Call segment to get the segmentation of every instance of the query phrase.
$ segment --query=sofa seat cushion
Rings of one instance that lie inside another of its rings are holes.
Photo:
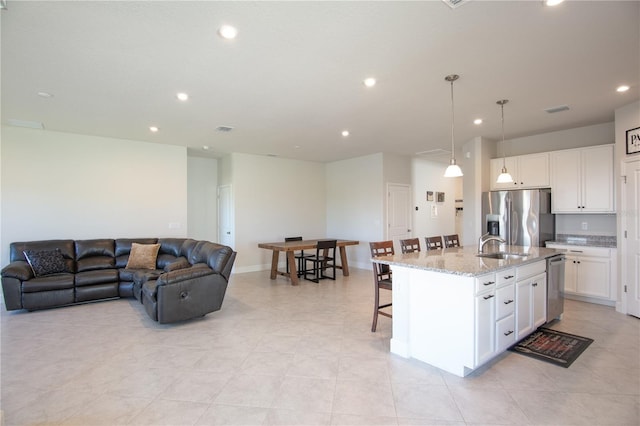
[[[22,283],[22,293],[31,293],[54,290],[67,289],[72,289],[74,286],[74,274],[68,273],[62,273],[58,274],[54,274],[43,277],[34,278]]]
[[[75,286],[83,286],[107,283],[118,283],[118,271],[115,269],[102,269],[100,270],[95,270],[91,271],[79,272],[75,275]]]
[[[157,269],[153,270],[143,269],[145,270],[135,269],[118,269],[119,282],[134,282],[137,274],[141,274],[145,275],[146,274],[150,276],[158,276],[163,273],[163,270]]]

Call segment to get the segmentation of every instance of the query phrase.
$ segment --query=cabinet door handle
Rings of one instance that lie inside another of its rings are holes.
[[[514,277],[513,275],[507,275],[509,276],[505,276],[504,279],[510,279]]]
[[[583,251],[581,250],[575,250],[571,249],[573,250],[569,250],[570,252],[579,253],[583,253]]]
[[[484,300],[487,300],[494,297],[496,295],[486,295],[488,296],[483,296]]]
[[[496,281],[491,281],[483,283],[484,286],[488,286],[496,283],[494,282]]]
[[[506,305],[507,305],[514,302],[514,300],[509,300],[502,302]]]
[[[535,287],[539,284],[536,282],[531,284],[533,285],[531,286]]]
[[[510,330],[508,331],[504,333],[502,333],[506,336],[510,335],[511,334],[515,331],[512,330]]]

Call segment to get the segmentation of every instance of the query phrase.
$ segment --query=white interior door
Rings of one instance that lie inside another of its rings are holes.
[[[219,235],[218,239],[219,243],[234,248],[233,217],[233,207],[231,185],[223,185],[218,187],[218,207]]]
[[[622,284],[627,286],[627,313],[640,318],[640,205],[640,160],[625,163],[626,184],[623,184],[623,204],[621,210],[625,213],[623,216],[623,235],[627,234],[623,241],[622,266],[624,279]]]
[[[388,184],[387,222],[387,239],[393,240],[399,248],[398,240],[411,237],[411,191],[409,185],[395,184]]]

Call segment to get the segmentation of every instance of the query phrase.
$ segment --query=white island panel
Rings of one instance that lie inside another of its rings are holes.
[[[460,376],[467,374],[474,366],[474,338],[475,310],[474,303],[475,281],[472,277],[441,273],[413,268],[392,265],[394,285],[392,296],[393,310],[393,337],[391,341],[391,352],[401,356],[414,358]]]

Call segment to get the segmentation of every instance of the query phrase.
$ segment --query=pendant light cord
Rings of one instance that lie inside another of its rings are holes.
[[[503,168],[507,169],[506,168],[506,156],[504,144],[505,137],[504,132],[504,103],[501,103],[501,108],[502,128],[502,140],[503,160]]]
[[[451,82],[451,146],[452,144],[451,158],[453,159],[455,158],[454,151],[454,100],[453,87],[454,79],[452,79]]]

